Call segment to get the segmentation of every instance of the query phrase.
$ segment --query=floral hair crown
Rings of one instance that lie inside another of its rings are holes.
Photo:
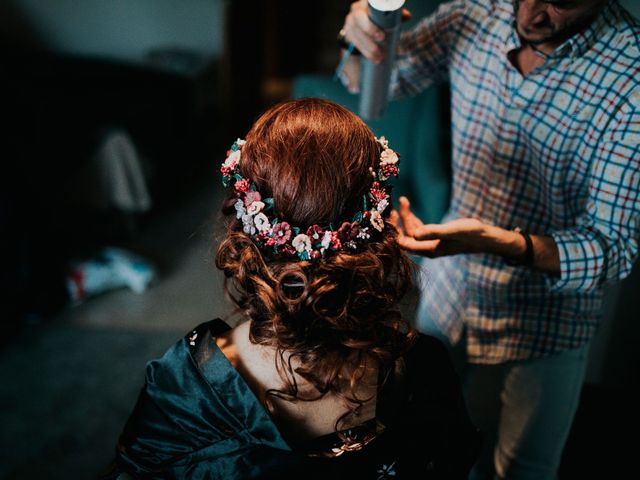
[[[262,250],[289,257],[297,257],[302,260],[315,260],[337,251],[355,251],[368,242],[372,235],[380,234],[385,228],[383,214],[390,205],[390,196],[391,186],[386,183],[389,177],[397,177],[399,172],[399,155],[388,147],[388,142],[384,137],[376,138],[382,149],[377,172],[370,168],[373,183],[368,193],[363,196],[363,208],[355,214],[351,222],[344,222],[336,229],[331,223],[327,226],[313,225],[304,230],[279,219],[269,217],[268,212],[273,210],[273,198],[262,198],[253,182],[241,176],[239,167],[244,140],[238,138],[227,153],[227,157],[220,169],[224,187],[232,186],[237,197],[234,205],[237,219],[242,221],[244,231]]]

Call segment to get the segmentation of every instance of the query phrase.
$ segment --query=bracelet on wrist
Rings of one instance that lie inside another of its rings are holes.
[[[533,243],[531,238],[529,234],[525,232],[518,227],[517,227],[513,229],[513,231],[523,236],[525,243],[526,248],[524,253],[517,257],[506,257],[505,261],[508,265],[515,266],[523,266],[530,267],[533,265],[534,257]]]
[[[347,50],[351,49],[351,55],[359,55],[360,51],[351,44],[346,38],[346,33],[344,29],[341,29],[338,34],[336,40],[338,44],[341,49]]]

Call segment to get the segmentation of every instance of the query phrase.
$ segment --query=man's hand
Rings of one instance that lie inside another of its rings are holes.
[[[398,244],[404,249],[412,253],[428,257],[435,257],[465,253],[490,253],[513,258],[521,258],[526,250],[526,243],[522,235],[516,232],[487,224],[475,218],[461,218],[442,224],[424,224],[411,210],[407,197],[399,197],[399,212],[392,211],[390,220],[398,230]],[[560,265],[558,248],[553,238],[548,236],[530,235],[533,245],[533,268],[555,275],[560,274]]]
[[[457,219],[443,224],[425,224],[411,211],[409,200],[405,197],[400,197],[399,213],[392,212],[392,222],[398,226],[398,221],[402,221],[402,227],[398,228],[399,232],[398,243],[404,249],[410,252],[429,257],[435,257],[465,253],[477,253],[482,252],[504,254],[510,252],[517,255],[519,247],[526,248],[524,240],[520,243],[521,235],[512,232],[488,225],[476,219],[468,218]],[[505,233],[501,238],[500,233]]]
[[[368,12],[368,5],[367,0],[361,0],[351,4],[350,11],[345,19],[345,23],[343,28],[345,35],[347,41],[351,43],[368,59],[375,63],[379,63],[384,57],[384,53],[378,42],[384,41],[385,35],[384,31],[379,28],[369,19]]]
[[[374,63],[380,63],[384,58],[384,52],[379,43],[385,39],[385,32],[379,28],[369,19],[368,10],[368,4],[367,0],[360,0],[351,4],[350,11],[346,17],[343,29],[345,39],[359,50],[362,55]],[[360,69],[360,59],[356,56],[352,56],[346,63],[343,70],[340,75],[341,81],[351,93],[358,93],[359,89]],[[402,14],[402,20],[405,21],[411,18],[411,14],[407,9],[403,9]]]

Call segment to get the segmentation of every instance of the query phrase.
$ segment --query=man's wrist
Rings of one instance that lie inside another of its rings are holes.
[[[346,39],[346,34],[344,28],[339,31],[336,39],[338,46],[343,50],[349,50],[351,55],[360,55],[360,51],[356,48],[349,42]]]
[[[515,266],[532,266],[534,262],[534,255],[533,242],[529,234],[517,227],[511,231],[513,240],[511,249],[504,255],[505,261],[508,265]]]

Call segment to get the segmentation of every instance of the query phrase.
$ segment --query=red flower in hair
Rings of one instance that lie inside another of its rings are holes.
[[[324,230],[319,226],[318,225],[314,225],[310,227],[309,227],[306,233],[307,236],[311,239],[317,242],[317,241],[321,240],[324,234]]]
[[[278,249],[280,252],[285,254],[289,256],[296,256],[297,254],[296,249],[290,244],[286,243],[284,244],[279,246]]]
[[[358,222],[354,222],[350,223],[345,221],[341,226],[338,231],[338,237],[342,242],[346,242],[351,240],[355,240],[358,236],[361,230],[361,228]]]
[[[276,238],[271,237],[267,237],[265,243],[266,246],[273,246],[277,244],[277,242]]]
[[[332,231],[331,234],[331,249],[334,250],[339,250],[342,248],[342,244],[340,238],[339,240],[339,235],[337,231]]]
[[[236,181],[234,185],[235,190],[238,192],[248,192],[250,187],[250,182],[246,179],[241,179],[243,180]]]
[[[392,176],[397,177],[399,172],[398,166],[395,164],[385,164],[381,166],[381,170],[382,174],[386,177],[390,177]]]

